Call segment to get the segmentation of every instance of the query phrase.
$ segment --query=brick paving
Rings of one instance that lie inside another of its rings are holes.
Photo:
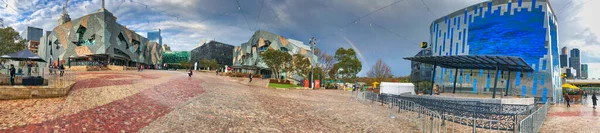
[[[600,131],[600,109],[593,110],[591,103],[591,96],[586,98],[587,99],[585,104],[579,103],[573,103],[570,108],[567,108],[565,104],[559,104],[551,106],[548,111],[547,118],[540,130],[540,132],[576,132],[587,133],[596,132]]]
[[[351,98],[350,92],[335,90],[280,90],[263,88],[263,82],[246,83],[242,80],[206,73],[197,73],[190,79],[185,73],[174,71],[154,71],[150,70],[142,72],[129,71],[123,72],[86,72],[78,73],[78,81],[67,97],[46,99],[6,100],[0,102],[0,132],[418,132],[416,127],[405,119],[390,119],[385,107],[377,105],[368,105],[360,104]]]

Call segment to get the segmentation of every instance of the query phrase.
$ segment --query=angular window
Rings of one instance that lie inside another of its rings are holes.
[[[284,52],[288,52],[289,51],[286,47],[282,47],[281,46],[280,51]]]
[[[56,44],[56,49],[59,49],[60,41],[59,43],[58,39],[54,41],[54,44]]]
[[[132,42],[134,46],[136,45],[139,47],[136,49],[136,53],[139,55],[142,51],[141,52],[142,48],[139,41],[135,40],[132,40]]]
[[[129,45],[126,40],[122,33],[119,33],[118,37],[120,42],[123,44],[125,44],[127,50],[128,48],[129,50]]]
[[[80,25],[76,33],[76,34],[78,38],[78,42],[74,43],[78,46],[82,46],[81,45],[86,43],[84,39],[83,38],[84,35],[87,29],[85,27],[81,26]]]

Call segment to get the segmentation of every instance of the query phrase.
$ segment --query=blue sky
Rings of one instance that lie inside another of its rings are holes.
[[[418,42],[428,40],[429,25],[433,20],[465,7],[485,0],[263,0],[239,0],[239,8],[235,0],[106,0],[106,8],[117,17],[117,21],[144,36],[149,31],[159,28],[163,30],[163,43],[168,44],[174,50],[191,50],[203,40],[212,39],[237,46],[247,41],[255,30],[262,29],[290,38],[306,42],[313,36],[320,40],[316,46],[331,54],[339,47],[354,48],[360,54],[359,58],[363,64],[363,69],[358,75],[364,75],[373,64],[380,58],[391,67],[394,75],[400,76],[409,75],[411,62],[401,59],[415,54],[419,51]],[[600,41],[597,37],[600,33],[600,19],[595,13],[599,12],[600,1],[594,0],[554,0],[550,2],[558,15],[560,42],[558,47],[580,48],[582,52],[582,63],[597,63],[590,65],[590,77],[600,77],[600,71],[596,72],[600,66],[600,51]],[[66,1],[38,0],[0,0],[0,16],[4,21],[4,25],[11,26],[21,31],[27,26],[39,27],[49,31],[56,26],[58,17],[62,10],[62,4]],[[101,0],[74,0],[69,2],[67,10],[72,19],[97,11],[101,6]]]

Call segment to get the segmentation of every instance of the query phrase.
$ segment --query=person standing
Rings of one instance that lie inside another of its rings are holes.
[[[27,75],[29,77],[33,75],[31,75],[32,69],[32,64],[28,62],[27,63],[28,70]]]
[[[567,92],[565,92],[564,95],[563,95],[567,103],[567,107],[570,107],[570,98]]]
[[[597,101],[598,100],[595,93],[592,95],[592,97],[593,109],[596,109]]]
[[[253,76],[252,74],[249,74],[249,82],[252,82]]]
[[[193,69],[189,69],[188,75],[190,79],[193,74]]]
[[[10,84],[11,86],[15,84],[15,80],[14,82],[15,79],[16,71],[13,64],[11,64],[9,69],[10,73],[9,71],[10,79]]]
[[[64,72],[65,68],[63,64],[60,64],[59,68],[60,70],[60,76],[61,78],[64,74]]]

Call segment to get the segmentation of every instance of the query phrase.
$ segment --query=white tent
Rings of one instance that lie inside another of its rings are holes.
[[[415,92],[414,85],[411,83],[401,83],[385,82],[381,82],[380,87],[380,93],[382,94],[386,94],[399,95],[403,93],[409,92],[414,95],[416,94]]]

